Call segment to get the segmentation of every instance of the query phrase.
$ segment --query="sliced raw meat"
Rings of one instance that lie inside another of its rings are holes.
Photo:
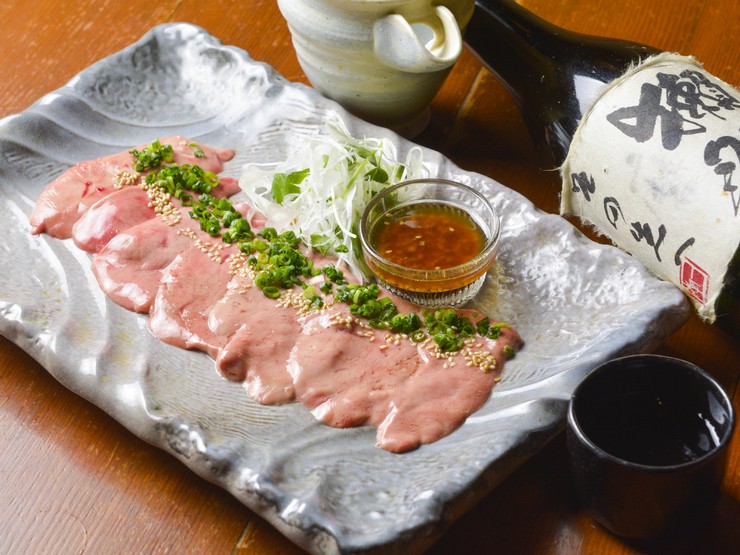
[[[162,272],[179,254],[192,245],[193,239],[187,235],[178,233],[157,217],[130,228],[112,238],[100,252],[93,257],[92,268],[102,290],[116,303],[130,310],[144,313],[148,312],[162,278]]]
[[[230,380],[244,382],[248,393],[253,400],[265,404],[281,404],[295,400],[292,379],[287,369],[288,359],[301,328],[294,309],[289,306],[277,306],[275,301],[267,298],[259,288],[249,285],[243,277],[237,275],[229,284],[227,293],[215,305],[209,316],[209,327],[214,333],[228,337],[228,341],[216,358],[218,369]]]
[[[99,251],[116,235],[138,224],[155,217],[156,213],[150,205],[150,200],[147,192],[135,186],[118,190],[107,196],[102,198],[92,205],[73,226],[72,235],[75,244],[81,249],[94,254]]]
[[[77,164],[66,171],[47,187],[38,198],[30,216],[32,233],[37,234],[44,232],[51,236],[62,239],[70,238],[73,226],[89,207],[102,198],[114,192],[121,184],[116,182],[122,171],[134,175],[132,164],[132,157],[129,151],[120,153]],[[223,163],[234,157],[234,151],[230,149],[217,150],[206,146],[199,146],[205,156],[198,158],[194,154],[193,142],[181,137],[167,137],[159,142],[173,145],[173,164],[195,164],[205,170],[217,173],[223,170]],[[148,145],[136,147],[141,150]]]
[[[218,264],[213,262],[210,255],[197,248],[188,248],[178,255],[163,271],[161,281],[150,311],[149,328],[158,339],[181,348],[202,350],[215,358],[222,347],[226,344],[228,337],[214,333],[208,326],[208,316],[215,304],[225,295],[230,278],[229,264],[224,263]]]

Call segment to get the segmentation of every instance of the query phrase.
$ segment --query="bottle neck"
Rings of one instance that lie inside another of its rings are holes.
[[[537,147],[548,158],[559,164],[565,159],[573,135],[582,117],[609,83],[624,73],[632,63],[659,52],[652,48],[624,41],[578,34],[558,27],[542,19],[511,0],[476,0],[475,12],[466,30],[465,40],[469,48],[504,85],[514,98]]]

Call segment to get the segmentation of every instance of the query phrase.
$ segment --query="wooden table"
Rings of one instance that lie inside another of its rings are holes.
[[[103,412],[69,392],[12,343],[0,337],[0,553],[213,553],[288,554],[302,552],[224,491],[201,480],[168,455],[140,441]],[[274,2],[261,0],[130,0],[123,2],[95,0],[6,0],[0,3],[0,117],[19,112],[94,62],[134,42],[155,24],[183,20],[202,26],[224,42],[246,49],[254,58],[269,63],[290,80],[307,82],[294,56],[287,28]],[[611,536],[579,509],[569,484],[564,440],[558,437],[447,531],[432,553],[631,553],[649,549]],[[514,103],[500,85],[467,50],[434,102],[431,126],[416,142],[441,151],[465,169],[481,172],[526,195],[545,211],[557,212],[559,184],[555,173],[542,171]],[[558,25],[585,32],[622,37],[697,56],[713,74],[740,86],[740,3],[735,0],[676,1],[672,0],[525,0],[520,3]],[[692,316],[689,322],[661,346],[659,352],[693,361],[717,377],[733,396],[736,410],[740,412],[740,354],[737,316],[710,327]],[[736,431],[721,498],[706,527],[696,526],[674,531],[656,551],[674,553],[730,553],[740,549],[740,435]]]

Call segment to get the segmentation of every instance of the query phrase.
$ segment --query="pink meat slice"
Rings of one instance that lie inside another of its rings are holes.
[[[155,217],[156,213],[150,205],[150,199],[146,191],[137,186],[127,186],[112,193],[100,199],[87,210],[74,225],[72,231],[72,237],[76,245],[81,249],[91,253],[99,252],[114,236],[138,224]],[[212,190],[212,195],[218,198],[224,198],[232,195],[239,191],[237,180],[225,177],[220,179],[220,185]],[[183,217],[188,216],[184,211]]]
[[[378,429],[376,439],[379,447],[392,452],[405,452],[416,448],[423,444],[428,444],[448,435],[461,426],[470,415],[481,407],[489,398],[499,372],[485,372],[476,366],[468,366],[458,358],[454,366],[445,365],[445,361],[434,359],[420,366],[419,371],[393,389],[390,410],[382,422],[374,422]],[[499,366],[504,362],[501,358]]]
[[[377,446],[392,452],[404,452],[435,441],[450,434],[464,423],[468,416],[475,412],[488,400],[505,361],[504,346],[510,346],[518,350],[523,343],[518,333],[510,328],[502,328],[500,337],[495,340],[478,338],[473,350],[483,350],[492,354],[496,361],[495,368],[486,373],[476,366],[467,366],[463,357],[456,357],[453,364],[434,358],[421,365],[418,371],[393,390],[391,401],[392,408],[382,422],[377,422]]]
[[[111,300],[123,307],[136,312],[148,313],[156,295],[163,272],[172,261],[186,249],[195,247],[195,240],[199,239],[203,245],[220,245],[222,240],[210,236],[199,229],[195,222],[188,217],[188,208],[181,208],[181,215],[183,223],[177,226],[169,226],[161,218],[156,217],[135,225],[116,235],[93,257],[92,266],[93,272],[101,288]],[[263,224],[263,216],[247,205],[235,203],[235,207],[244,217],[249,219],[254,230]]]
[[[259,288],[246,286],[246,279],[237,275],[229,283],[226,294],[215,304],[209,315],[209,327],[216,335],[228,337],[228,341],[216,357],[217,368],[228,379],[244,383],[250,398],[262,404],[282,404],[295,400],[293,381],[287,369],[288,359],[301,328],[294,309],[290,307],[276,306],[275,301],[266,297]]]
[[[138,224],[155,217],[156,213],[150,205],[148,193],[136,185],[118,190],[107,196],[100,199],[88,209],[74,225],[72,231],[72,237],[76,245],[81,249],[94,254],[99,251],[116,235]]]
[[[297,399],[309,408],[317,419],[328,425],[341,428],[368,424],[377,427],[377,445],[391,452],[405,452],[444,437],[456,429],[489,398],[499,372],[484,372],[476,366],[468,367],[459,356],[454,366],[447,365],[445,359],[438,359],[422,347],[404,339],[381,350],[385,333],[332,325],[330,316],[323,315],[307,322],[302,335],[298,338],[289,366],[295,385]],[[503,345],[520,346],[521,340],[514,330],[505,330],[497,341],[483,340],[483,348],[492,351],[498,361],[497,368],[503,366]],[[368,332],[376,338],[370,342]]]
[[[100,199],[116,191],[114,180],[117,174],[122,171],[133,173],[131,156],[128,150],[120,153],[80,163],[67,170],[47,187],[38,198],[30,217],[32,233],[37,234],[44,232],[51,236],[62,239],[70,238],[74,224],[85,212],[91,206]],[[196,164],[205,170],[217,173],[223,170],[223,162],[230,160],[236,153],[231,149],[215,149],[200,144],[205,157],[199,158],[194,155],[193,142],[183,137],[170,137],[161,139],[161,144],[171,144],[173,148],[173,164]],[[143,149],[148,145],[140,145],[137,149]]]
[[[219,176],[219,185],[210,192],[214,197],[221,198],[227,198],[235,194],[241,190],[238,184],[238,180],[234,178]]]
[[[218,351],[226,344],[227,337],[214,333],[208,326],[208,316],[214,306],[226,292],[231,276],[228,263],[214,263],[208,254],[196,248],[188,248],[179,254],[163,271],[159,287],[150,311],[149,328],[158,339],[181,348],[202,350],[214,358],[218,355]]]
[[[288,369],[293,377],[297,399],[310,409],[319,421],[335,427],[347,427],[382,422],[390,409],[390,391],[416,372],[419,364],[416,348],[409,341],[383,350],[380,346],[385,344],[382,334],[376,332],[376,341],[357,334],[368,332],[364,328],[333,324],[334,312],[327,312],[307,321],[293,351]]]
[[[193,240],[187,236],[179,234],[159,218],[153,218],[132,227],[112,238],[102,250],[92,258],[92,268],[101,288],[111,300],[129,310],[147,314],[159,286],[163,271],[181,252],[192,246]]]

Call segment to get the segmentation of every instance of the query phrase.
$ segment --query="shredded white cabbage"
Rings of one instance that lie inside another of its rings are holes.
[[[354,139],[340,121],[326,123],[326,133],[308,138],[294,158],[268,167],[252,164],[245,167],[239,182],[251,205],[267,217],[269,225],[281,232],[291,230],[307,244],[325,253],[334,255],[356,272],[361,269],[359,246],[356,235],[359,222],[366,205],[377,192],[391,185],[405,180],[426,177],[421,147],[412,147],[403,163],[398,161],[395,145],[374,138]],[[272,186],[276,174],[286,175],[307,170],[308,175],[300,183],[294,184],[288,192],[283,188]]]

